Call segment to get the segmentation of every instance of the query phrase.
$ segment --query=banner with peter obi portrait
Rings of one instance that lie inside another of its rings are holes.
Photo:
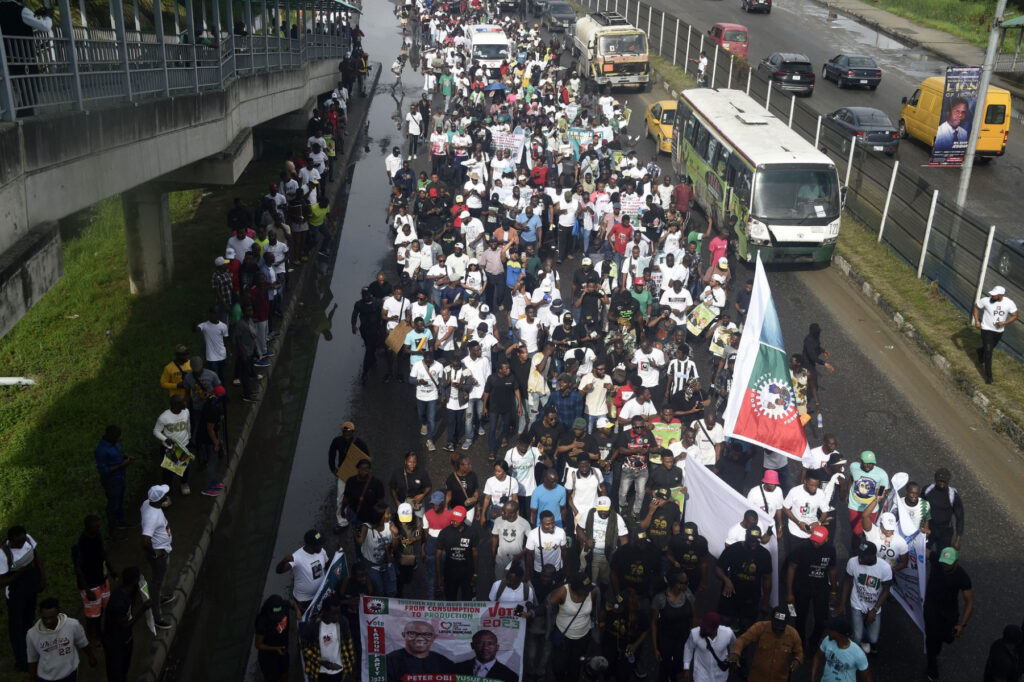
[[[504,682],[521,682],[526,620],[518,615],[514,605],[491,602],[447,602],[362,596],[360,603],[360,628],[362,644],[362,679],[366,682],[478,682],[483,679]]]

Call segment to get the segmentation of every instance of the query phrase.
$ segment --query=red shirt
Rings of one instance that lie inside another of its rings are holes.
[[[693,197],[693,193],[692,189],[689,185],[679,184],[673,188],[672,197],[673,206],[677,211],[685,213],[689,211],[690,203]]]
[[[541,166],[536,166],[532,169],[531,174],[532,183],[537,187],[544,187],[547,181],[548,169],[547,165],[539,165]]]
[[[628,383],[617,389],[613,403],[618,410],[621,410],[625,402],[633,398],[635,391],[635,389]]]
[[[234,293],[238,293],[240,288],[239,272],[241,265],[241,261],[236,258],[228,261],[227,266],[228,271],[232,274],[232,285]]]
[[[719,258],[726,256],[728,245],[727,240],[716,236],[715,238],[711,239],[708,245],[709,251],[711,255],[711,265],[717,265]]]
[[[252,318],[257,322],[263,322],[268,320],[270,307],[268,294],[266,288],[254,285],[247,288],[247,294],[253,307],[253,311]]]
[[[439,532],[450,525],[452,520],[451,515],[452,513],[450,509],[446,509],[440,513],[436,512],[434,508],[430,508],[423,515],[429,529]]]
[[[625,255],[627,247],[632,237],[633,229],[631,226],[625,226],[621,223],[616,223],[609,232],[608,237],[616,251],[621,255]]]

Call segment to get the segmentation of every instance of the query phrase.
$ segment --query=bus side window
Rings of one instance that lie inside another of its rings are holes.
[[[714,165],[715,157],[720,146],[720,144],[716,138],[709,136],[708,143],[706,148],[702,154],[702,157],[714,171]]]
[[[701,125],[697,127],[696,136],[696,140],[694,144],[694,150],[700,157],[706,159],[706,154],[711,136],[708,130]]]
[[[735,195],[742,206],[749,210],[749,202],[751,193],[752,171],[744,166],[740,166],[737,171],[737,179],[734,190]]]
[[[684,137],[691,145],[695,145],[696,139],[696,132],[698,127],[696,121],[696,119],[691,117],[687,120],[686,125],[685,133]]]
[[[719,152],[714,164],[714,168],[717,175],[721,176],[725,174],[731,156],[731,152],[725,145],[719,145]]]

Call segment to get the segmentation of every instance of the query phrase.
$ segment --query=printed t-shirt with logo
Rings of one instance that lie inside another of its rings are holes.
[[[852,462],[850,466],[851,482],[849,493],[848,506],[851,511],[863,511],[875,496],[880,485],[889,488],[889,478],[886,472],[876,465],[869,471],[864,471],[860,462]]]
[[[872,565],[862,565],[857,557],[853,557],[848,560],[846,570],[847,574],[854,579],[854,588],[851,593],[850,602],[851,608],[865,613],[871,610],[877,602],[885,583],[892,581],[893,575],[892,570],[888,563],[877,561]]]

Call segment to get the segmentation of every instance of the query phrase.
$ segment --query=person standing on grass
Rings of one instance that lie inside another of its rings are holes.
[[[26,634],[33,621],[38,596],[46,587],[46,577],[36,550],[37,544],[23,526],[18,525],[8,528],[7,538],[0,546],[0,586],[7,601],[8,617],[8,628],[16,669],[24,671],[28,669],[28,662],[26,656]]]
[[[100,517],[92,514],[85,517],[83,532],[73,543],[71,549],[72,562],[75,572],[77,585],[82,599],[85,619],[85,628],[91,643],[96,646],[101,640],[101,620],[103,611],[110,597],[110,577],[117,575],[111,565],[103,542]]]
[[[174,357],[163,369],[160,380],[161,387],[168,391],[170,397],[187,395],[187,391],[183,383],[183,376],[190,371],[189,356],[189,349],[184,345],[177,345],[174,349]]]
[[[169,629],[172,625],[170,619],[162,616],[161,608],[174,602],[176,595],[172,594],[164,595],[162,589],[168,566],[170,553],[172,549],[171,534],[168,522],[163,510],[170,505],[169,493],[170,489],[168,485],[154,485],[149,489],[146,500],[140,507],[142,546],[151,569],[150,592],[155,626],[162,629]]]
[[[993,382],[992,371],[992,355],[1007,326],[1018,320],[1018,312],[1016,304],[1010,299],[1005,296],[1005,288],[1001,286],[995,286],[988,292],[988,296],[977,300],[972,309],[972,323],[981,333],[982,346],[977,348],[976,352],[979,364],[983,364],[985,381],[989,385]]]
[[[124,517],[124,499],[126,487],[126,468],[134,461],[133,457],[124,454],[120,441],[122,429],[115,425],[108,425],[94,452],[97,468],[107,501],[106,510],[109,537],[113,537],[115,530],[130,528],[131,524],[126,523]]]
[[[90,666],[95,667],[97,662],[83,627],[78,620],[60,612],[58,599],[46,598],[40,604],[40,617],[30,629],[26,636],[29,671],[32,680],[62,682],[74,682],[77,678],[77,672],[80,662],[78,650],[83,649]]]
[[[151,608],[151,601],[143,597],[140,585],[140,570],[134,566],[128,566],[121,572],[121,583],[111,594],[105,610],[102,641],[108,682],[127,682],[133,650],[133,626],[146,611]]]

